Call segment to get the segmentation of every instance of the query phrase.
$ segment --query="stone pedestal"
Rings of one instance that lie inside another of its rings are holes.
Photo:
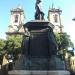
[[[32,71],[20,70],[12,70],[14,71],[9,71],[8,74],[11,75],[70,75],[70,72],[68,71],[63,70],[51,71]]]
[[[50,22],[46,21],[41,21],[36,20],[28,22],[24,25],[25,33],[27,32],[27,35],[24,35],[24,37],[22,43],[22,56],[16,61],[14,67],[13,65],[13,70],[8,72],[9,75],[70,75],[69,71],[66,71],[65,69],[65,65],[63,61],[59,58],[56,56],[57,52],[57,45],[53,31],[53,26]]]

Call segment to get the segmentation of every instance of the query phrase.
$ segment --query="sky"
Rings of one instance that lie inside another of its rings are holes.
[[[21,5],[23,8],[25,16],[25,22],[27,22],[31,20],[34,20],[35,8],[35,4],[36,0],[0,0],[0,38],[4,38],[5,40],[6,36],[5,32],[9,31],[8,30],[9,23],[10,19],[10,10],[13,8],[15,8],[19,5]],[[61,20],[63,27],[64,25],[64,32],[67,32],[68,36],[69,34],[72,41],[74,44],[75,46],[75,22],[71,20],[75,17],[75,0],[42,0],[43,6],[43,10],[45,14],[45,20],[47,20],[48,12],[49,7],[52,7],[52,3],[53,3],[55,8],[60,8],[62,11],[61,17],[62,16],[61,18],[63,19]]]

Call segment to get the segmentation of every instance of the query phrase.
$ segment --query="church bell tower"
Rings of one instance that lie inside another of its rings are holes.
[[[24,11],[21,6],[19,6],[16,8],[11,10],[10,12],[11,12],[9,25],[8,27],[8,31],[7,34],[10,34],[18,32],[24,32],[24,29],[23,28],[25,16],[24,15]]]
[[[61,14],[62,10],[54,8],[49,8],[48,13],[48,21],[54,25],[54,29],[53,30],[54,32],[58,32],[58,33],[62,32],[61,17]]]

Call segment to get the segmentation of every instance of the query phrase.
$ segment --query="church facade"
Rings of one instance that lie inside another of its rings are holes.
[[[10,20],[8,28],[8,32],[5,33],[8,35],[14,34],[17,33],[15,34],[19,33],[23,33],[24,31],[23,24],[24,26],[25,17],[23,8],[20,6],[18,6],[18,7],[11,10],[10,13]],[[48,21],[54,25],[54,27],[53,31],[57,33],[59,33],[63,32],[63,26],[61,24],[61,16],[62,10],[54,8],[49,8],[48,13]]]

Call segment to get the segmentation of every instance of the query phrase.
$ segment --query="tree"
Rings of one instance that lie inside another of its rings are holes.
[[[59,56],[64,57],[65,56],[65,52],[67,52],[66,49],[67,51],[69,46],[70,47],[74,48],[74,46],[71,40],[69,35],[66,34],[68,33],[55,33],[55,37],[58,45],[58,55],[61,55]]]
[[[6,41],[7,40],[1,39],[0,40],[0,65],[2,63],[3,55],[5,45]]]
[[[4,39],[0,39],[0,51],[4,49],[5,44],[5,40]]]
[[[74,48],[74,46],[71,40],[69,35],[66,34],[68,33],[62,33],[58,34],[60,33],[55,33],[55,37],[58,45],[58,55],[61,59],[65,61],[65,65],[67,70],[70,70],[70,59],[74,54],[73,50],[69,51],[68,48],[69,47]]]
[[[6,49],[10,55],[11,54],[14,52],[20,53],[19,52],[21,51],[21,47],[22,37],[21,35],[10,35],[12,36],[7,36],[6,47]]]

